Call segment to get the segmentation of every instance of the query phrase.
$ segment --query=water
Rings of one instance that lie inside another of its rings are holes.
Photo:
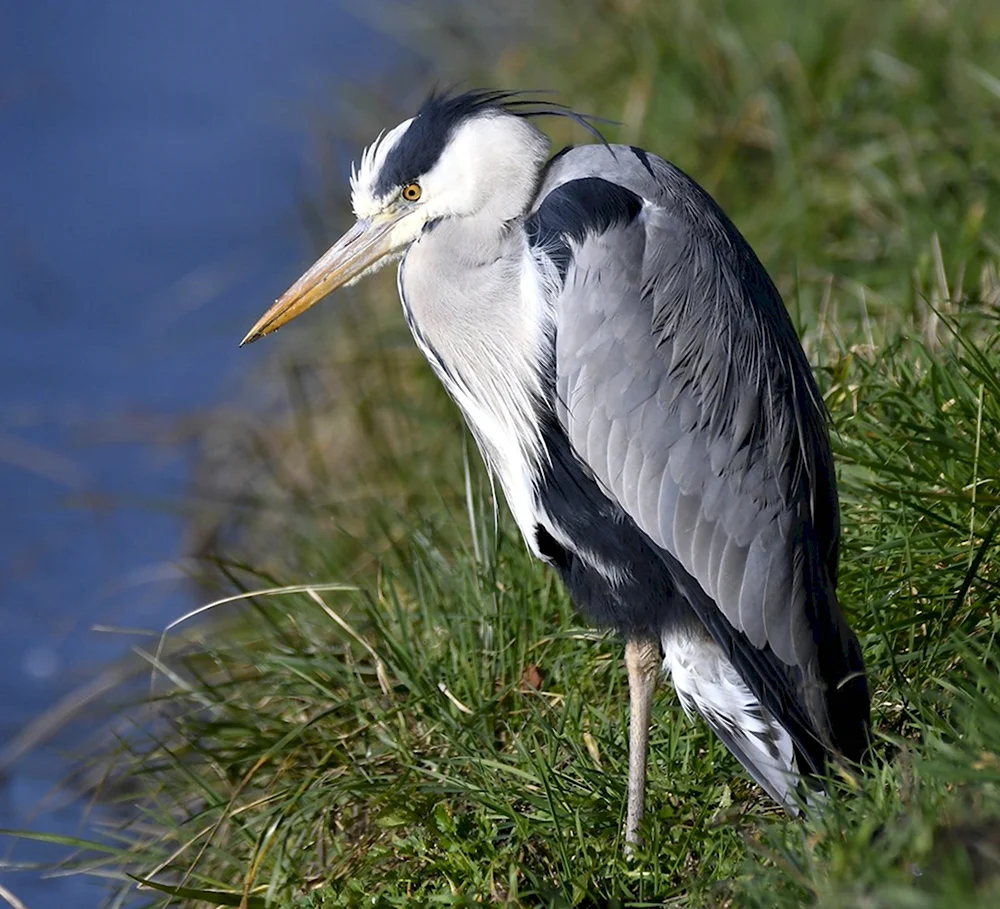
[[[180,513],[191,450],[178,418],[215,402],[266,350],[237,351],[236,342],[272,298],[297,275],[306,255],[295,207],[297,195],[309,188],[310,116],[333,107],[333,97],[345,78],[363,80],[397,51],[330,0],[143,0],[0,0],[0,618],[0,749],[33,718],[127,649],[134,638],[92,630],[96,624],[158,629],[190,605],[173,565],[184,527]],[[67,770],[58,740],[18,763],[0,785],[0,825],[80,833],[81,806],[74,801],[35,817],[35,808]],[[100,891],[76,879],[45,880],[27,871],[0,878],[30,909],[98,906]],[[44,848],[0,838],[0,854],[25,862],[53,855]]]

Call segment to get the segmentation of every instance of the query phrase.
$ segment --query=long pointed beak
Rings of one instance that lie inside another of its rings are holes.
[[[394,251],[391,245],[392,229],[402,217],[402,213],[369,219],[359,220],[301,277],[267,310],[240,343],[241,347],[275,331],[310,308],[329,293],[360,278],[383,258]]]

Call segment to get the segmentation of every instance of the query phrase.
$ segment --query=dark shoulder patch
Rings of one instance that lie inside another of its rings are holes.
[[[643,199],[629,189],[599,177],[588,177],[570,181],[557,187],[546,196],[537,210],[526,221],[525,226],[530,246],[544,250],[557,267],[564,279],[571,260],[570,240],[580,243],[589,234],[600,234],[615,226],[630,224],[639,214],[643,206]]]

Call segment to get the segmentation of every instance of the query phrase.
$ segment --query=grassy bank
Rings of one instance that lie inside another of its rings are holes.
[[[551,572],[529,558],[502,506],[495,517],[490,485],[456,416],[408,341],[390,281],[374,282],[336,308],[336,332],[291,334],[275,363],[279,405],[272,420],[245,419],[210,441],[200,483],[230,503],[202,539],[224,593],[313,583],[307,591],[246,596],[237,622],[173,637],[182,650],[159,669],[152,721],[126,736],[106,776],[139,815],[108,834],[112,845],[79,859],[89,871],[149,880],[163,899],[249,907],[683,905],[877,907],[994,906],[1000,893],[1000,682],[995,641],[1000,587],[1000,68],[1000,8],[984,3],[678,3],[532,3],[540,30],[498,56],[484,83],[553,87],[575,107],[623,121],[607,133],[670,156],[716,194],[768,264],[802,332],[834,421],[843,510],[842,599],[869,659],[880,761],[858,788],[832,780],[830,798],[807,823],[789,821],[770,806],[704,726],[686,721],[669,687],[655,703],[645,847],[633,864],[622,859],[627,701],[620,642],[583,626]],[[475,81],[473,65],[453,48],[435,70]],[[470,55],[493,40],[473,21],[455,27]]]
[[[843,788],[804,826],[776,813],[707,730],[684,720],[671,690],[662,691],[655,709],[646,848],[631,866],[620,855],[626,760],[626,690],[619,642],[581,626],[553,575],[528,557],[504,515],[495,534],[486,478],[471,465],[469,507],[385,516],[393,532],[378,541],[377,574],[357,571],[358,589],[254,597],[235,641],[215,633],[173,668],[183,682],[163,700],[170,727],[123,757],[122,772],[138,773],[148,815],[128,831],[133,869],[190,890],[230,892],[230,904],[287,906],[442,905],[715,905],[936,906],[958,895],[971,905],[994,906],[1000,835],[1000,689],[995,652],[1000,456],[1000,355],[993,326],[973,322],[930,353],[921,340],[826,350],[825,388],[837,422],[845,518],[842,595],[870,659],[881,764],[855,793]],[[315,548],[300,553],[316,580],[344,576],[318,530]]]

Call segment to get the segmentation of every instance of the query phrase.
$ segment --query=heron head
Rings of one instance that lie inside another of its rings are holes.
[[[506,222],[528,211],[549,149],[548,139],[525,118],[535,114],[561,112],[557,106],[522,100],[510,92],[478,91],[455,95],[430,95],[414,117],[381,135],[365,150],[359,166],[352,169],[351,190],[356,223],[266,312],[241,343],[246,344],[270,333],[302,313],[338,287],[350,285],[403,255],[431,223],[447,218],[466,218],[480,226],[501,230]]]

